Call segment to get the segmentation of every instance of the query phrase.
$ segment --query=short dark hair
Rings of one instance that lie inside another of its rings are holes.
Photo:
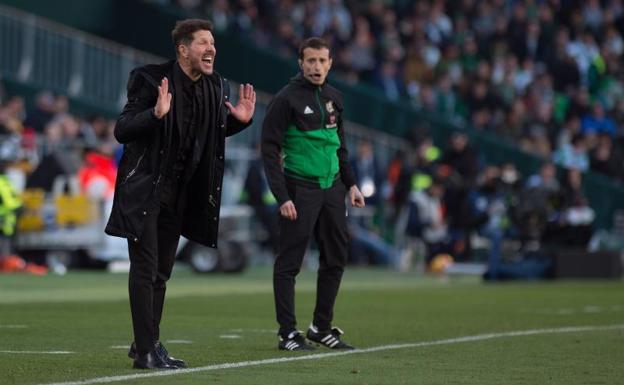
[[[207,30],[212,32],[213,28],[213,25],[210,21],[201,19],[187,19],[185,20],[177,21],[175,27],[171,33],[174,46],[177,55],[177,47],[182,44],[188,45],[192,42],[194,33],[201,30]]]
[[[299,52],[299,59],[303,59],[304,50],[307,48],[320,49],[324,48],[328,49],[329,53],[329,57],[331,58],[331,50],[329,45],[324,39],[317,37],[312,37],[307,39],[300,45]]]

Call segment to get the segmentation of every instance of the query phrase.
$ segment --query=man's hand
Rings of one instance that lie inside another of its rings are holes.
[[[240,123],[246,123],[250,121],[254,113],[256,100],[256,94],[251,84],[241,84],[239,92],[239,99],[236,106],[234,106],[228,101],[224,102],[232,114]]]
[[[350,201],[352,206],[360,208],[362,208],[365,206],[365,202],[364,198],[357,185],[353,185],[350,189],[349,191],[349,195]]]
[[[280,214],[284,217],[288,219],[293,221],[297,219],[297,212],[294,204],[292,200],[288,200],[288,201],[281,205],[280,208]]]
[[[168,80],[165,76],[161,81],[161,85],[158,88],[158,97],[154,111],[155,116],[159,119],[161,119],[169,112],[172,98],[172,94],[168,92]]]

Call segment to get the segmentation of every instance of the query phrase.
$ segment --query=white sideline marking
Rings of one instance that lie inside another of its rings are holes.
[[[243,338],[239,335],[235,334],[226,334],[224,335],[220,335],[219,338],[224,339],[238,339]]]
[[[129,346],[127,345],[114,345],[109,347],[112,349],[129,349]]]
[[[248,332],[259,333],[270,333],[277,334],[278,330],[276,329],[242,329],[238,328],[240,329],[230,329],[231,332],[238,333],[244,333]]]
[[[26,325],[0,325],[0,330],[1,328],[14,329],[21,329],[29,327]]]
[[[552,314],[556,315],[565,316],[575,315],[581,313],[593,314],[607,312],[618,312],[624,310],[624,307],[621,305],[603,306],[587,305],[582,307],[576,308],[547,308],[535,310],[534,309],[526,310],[522,310],[523,313],[538,314]]]
[[[368,348],[345,351],[325,353],[320,353],[290,357],[275,358],[252,361],[246,361],[218,364],[194,368],[163,371],[153,371],[148,373],[103,377],[68,382],[52,383],[45,385],[84,385],[117,382],[153,377],[168,376],[225,369],[239,368],[297,361],[312,360],[355,354],[371,353],[381,351],[423,347],[455,344],[467,342],[475,342],[508,337],[530,336],[535,335],[615,330],[624,329],[624,324],[616,324],[618,325],[567,327],[504,332],[474,335],[440,340],[411,343],[385,345]]]
[[[0,350],[0,353],[13,354],[72,354],[75,352],[69,351],[25,351],[5,350]]]
[[[172,339],[174,340],[170,340],[164,341],[168,344],[192,344],[193,342],[194,341],[186,340],[180,340]]]

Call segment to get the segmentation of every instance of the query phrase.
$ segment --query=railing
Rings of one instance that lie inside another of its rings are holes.
[[[128,74],[132,68],[143,64],[164,61],[162,58],[135,50],[35,16],[12,8],[0,5],[0,74],[4,77],[22,83],[27,83],[61,92],[71,97],[83,99],[106,108],[117,109],[125,103],[125,90]]]

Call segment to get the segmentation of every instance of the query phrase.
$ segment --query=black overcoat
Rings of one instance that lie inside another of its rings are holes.
[[[125,237],[136,243],[140,240],[146,217],[149,211],[157,208],[160,203],[163,175],[169,162],[174,161],[176,154],[172,154],[172,135],[177,135],[177,125],[173,118],[180,120],[180,114],[173,114],[179,103],[174,82],[174,60],[163,64],[140,67],[130,73],[127,89],[128,100],[115,126],[115,138],[125,146],[118,170],[112,211],[105,230],[108,235]],[[225,137],[235,134],[251,124],[240,122],[233,117],[224,103],[229,100],[229,86],[226,79],[215,72],[210,76],[202,76],[204,95],[212,90],[214,98],[204,97],[207,123],[197,135],[192,163],[196,169],[187,182],[185,210],[182,214],[182,236],[210,247],[217,247],[217,240],[221,192],[224,168]],[[173,95],[170,111],[161,119],[157,119],[153,111],[158,95],[158,86],[165,75],[169,81],[169,92]]]

